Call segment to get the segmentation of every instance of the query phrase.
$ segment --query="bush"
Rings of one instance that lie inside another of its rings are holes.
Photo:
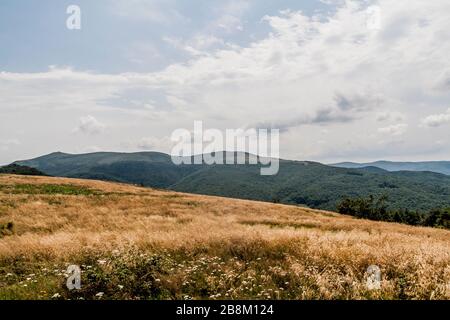
[[[4,236],[11,235],[14,233],[14,223],[12,222],[8,222],[4,224],[0,224],[0,237]]]
[[[337,211],[342,214],[346,214],[360,218],[368,219],[378,221],[385,221],[402,223],[410,225],[418,225],[434,227],[450,228],[450,208],[446,209],[434,209],[427,213],[422,213],[418,211],[410,211],[407,209],[400,209],[392,211],[389,211],[386,205],[387,197],[386,195],[381,196],[377,199],[371,195],[367,198],[344,198],[337,206]]]

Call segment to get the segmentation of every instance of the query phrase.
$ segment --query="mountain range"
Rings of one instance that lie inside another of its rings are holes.
[[[383,169],[389,171],[427,171],[445,174],[450,176],[450,161],[435,161],[413,162],[403,162],[381,161],[377,161],[375,162],[365,163],[345,162],[330,164],[332,166],[346,168],[354,168],[375,167]]]
[[[70,154],[58,152],[32,159],[14,162],[16,164],[30,167],[52,176],[106,180],[136,184],[149,187],[168,189],[185,192],[292,204],[330,210],[335,210],[337,204],[345,197],[365,197],[369,195],[379,196],[384,194],[388,195],[387,203],[391,209],[406,208],[410,210],[427,210],[438,207],[450,207],[450,176],[438,173],[406,171],[391,172],[374,166],[359,168],[343,168],[307,161],[280,160],[279,174],[271,176],[260,176],[260,165],[209,165],[205,164],[189,165],[175,165],[168,154],[156,152],[125,153],[105,152],[82,154]]]

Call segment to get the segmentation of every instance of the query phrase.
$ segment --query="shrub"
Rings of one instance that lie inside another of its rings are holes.
[[[6,222],[8,223],[0,224],[0,237],[4,236],[11,235],[14,233],[14,223],[12,222]]]
[[[385,221],[402,223],[412,225],[418,225],[434,227],[450,228],[450,209],[434,209],[427,213],[422,213],[418,211],[410,211],[407,209],[398,209],[390,212],[386,206],[387,196],[381,196],[377,199],[371,195],[367,198],[344,198],[337,206],[337,211],[342,214],[345,214],[361,218],[379,221]]]

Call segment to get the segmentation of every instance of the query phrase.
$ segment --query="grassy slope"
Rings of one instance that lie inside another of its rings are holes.
[[[260,176],[259,166],[252,165],[228,166],[217,166],[195,165],[175,166],[168,155],[154,152],[128,153],[112,153],[102,152],[82,155],[73,155],[57,153],[18,163],[34,167],[50,175],[107,180],[132,183],[161,188],[170,188],[178,191],[266,201],[278,200],[283,203],[304,205],[314,208],[333,210],[341,199],[347,196],[354,197],[386,194],[390,197],[388,203],[392,209],[405,208],[412,210],[429,210],[434,208],[450,206],[450,176],[429,172],[388,172],[377,168],[359,169],[336,168],[312,162],[281,161],[279,174],[272,176]]]
[[[64,298],[99,299],[98,292],[104,292],[103,299],[134,299],[247,298],[266,299],[270,298],[293,299],[390,299],[395,298],[450,299],[450,231],[360,220],[330,212],[259,202],[203,196],[148,189],[115,183],[59,178],[0,175],[0,224],[14,223],[14,234],[6,233],[0,237],[0,298],[25,299],[48,299],[55,295]],[[66,289],[64,272],[70,263],[82,266],[82,291],[70,292]],[[365,285],[364,272],[371,263],[381,267],[382,281],[381,291],[369,291]]]

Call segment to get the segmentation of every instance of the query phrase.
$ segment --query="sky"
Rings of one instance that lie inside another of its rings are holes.
[[[65,1],[1,0],[0,5],[0,165],[57,151],[71,153],[106,151],[134,152],[139,151],[171,152],[171,133],[178,128],[193,129],[194,121],[201,120],[205,128],[229,129],[246,128],[272,128],[280,130],[280,156],[286,159],[311,160],[323,162],[388,160],[401,161],[450,160],[450,2],[446,0],[384,0],[374,1],[332,0],[220,0],[131,0]],[[67,29],[69,15],[66,11],[69,5],[77,5],[81,11],[81,29]]]

